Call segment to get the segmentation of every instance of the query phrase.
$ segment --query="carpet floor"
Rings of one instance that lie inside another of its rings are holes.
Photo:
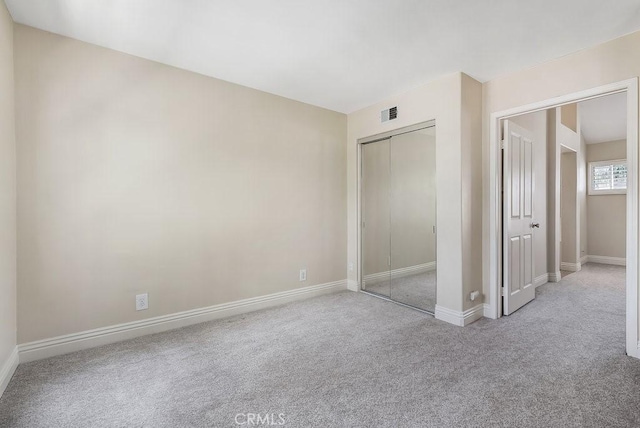
[[[495,321],[484,319],[462,329],[423,314],[361,293],[342,292],[235,317],[20,365],[0,401],[0,427],[233,427],[246,422],[247,414],[275,415],[271,421],[293,427],[640,427],[640,361],[626,356],[624,350],[624,268],[587,263],[580,272],[537,288],[537,298],[514,314]]]

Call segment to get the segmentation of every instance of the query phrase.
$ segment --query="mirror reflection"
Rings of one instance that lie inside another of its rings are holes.
[[[362,170],[361,193],[362,221],[362,289],[398,302],[430,312],[435,311],[436,295],[436,204],[435,171],[435,127],[430,127],[402,134],[380,141],[364,144],[362,148]]]
[[[386,297],[390,296],[390,206],[389,194],[390,190],[390,139],[377,142],[362,146],[362,181],[361,185],[362,199],[362,242],[363,264],[362,268],[363,280],[363,289]]]

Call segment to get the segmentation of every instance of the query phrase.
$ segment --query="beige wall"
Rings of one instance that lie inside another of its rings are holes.
[[[588,195],[587,200],[587,207],[589,222],[587,230],[588,240],[588,254],[592,255],[622,258],[626,258],[626,195],[614,194],[610,195]],[[626,150],[626,140],[587,145],[587,162],[607,160],[625,159],[627,155]]]
[[[14,80],[13,57],[13,22],[3,2],[0,6],[0,370],[4,366],[16,345],[16,166],[16,152],[14,125]]]
[[[579,238],[579,251],[580,261],[588,255],[588,222],[587,199],[587,186],[586,143],[581,132],[580,134],[580,149],[577,155],[577,191],[580,223]]]
[[[463,309],[468,310],[481,302],[477,300],[471,302],[470,295],[473,291],[482,291],[482,218],[479,214],[482,210],[482,122],[482,84],[462,72],[461,79],[461,94],[462,98],[461,113],[461,143],[460,148],[461,152],[462,172],[461,180],[462,200],[461,211],[463,278]],[[446,193],[439,203],[446,204],[449,199]],[[438,272],[439,278],[442,273]]]
[[[578,237],[576,219],[578,206],[577,193],[577,153],[573,152],[566,152],[561,154],[561,208],[560,212],[561,218],[561,262],[574,264],[578,262],[578,255],[576,251]]]
[[[18,280],[18,322],[20,343],[312,285],[345,279],[346,266],[346,168],[345,159],[346,115],[340,114],[19,25],[15,25],[16,125],[18,148]],[[149,292],[150,310],[135,312],[134,295]],[[308,268],[308,281],[298,282],[298,270]]]
[[[437,233],[438,305],[452,310],[461,311],[472,303],[463,293],[481,289],[481,269],[474,269],[480,266],[481,251],[474,251],[474,243],[478,248],[481,242],[478,228],[474,227],[480,207],[475,205],[480,201],[480,195],[472,193],[480,186],[472,181],[480,176],[480,157],[474,157],[473,153],[480,150],[473,147],[478,141],[480,123],[478,119],[471,121],[466,115],[478,114],[481,106],[480,84],[459,73],[455,73],[348,115],[347,171],[348,175],[348,261],[357,266],[357,246],[359,235],[357,212],[358,191],[357,186],[358,158],[357,143],[359,139],[434,119],[436,123],[436,155]],[[380,123],[380,110],[394,106],[398,106],[398,119]],[[349,272],[349,281],[357,285],[356,271]]]
[[[555,200],[552,205],[556,208],[548,213],[550,217],[557,216],[555,221],[556,227],[550,229],[550,239],[558,240],[552,248],[554,252],[550,254],[550,271],[556,273],[556,279],[561,278],[557,271],[561,269],[561,263],[577,264],[580,259],[580,206],[579,199],[584,196],[580,194],[578,177],[581,143],[580,121],[578,115],[578,103],[573,103],[549,110],[549,117],[553,117],[555,121],[553,135],[548,137],[559,162],[555,162],[558,168],[557,170],[549,169],[550,182],[557,182],[560,186],[552,186],[558,194],[549,196]]]
[[[547,161],[546,157],[547,149],[547,115],[545,110],[533,113],[510,118],[509,120],[528,130],[533,134],[534,140],[534,187],[535,191],[533,205],[534,221],[540,224],[539,229],[535,230],[534,253],[534,276],[537,277],[547,273],[547,235],[548,231],[547,218]]]
[[[556,281],[560,279],[560,241],[561,225],[560,221],[561,161],[561,149],[558,139],[558,130],[560,122],[559,109],[553,108],[546,110],[547,120],[547,221],[548,228],[547,231],[547,268],[550,275],[550,281]]]
[[[560,113],[561,120],[561,124],[568,128],[570,130],[577,134],[578,130],[578,114],[577,109],[578,105],[576,102],[571,104],[567,104],[560,107],[561,115]]]

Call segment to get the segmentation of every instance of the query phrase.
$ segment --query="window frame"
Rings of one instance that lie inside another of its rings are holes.
[[[610,166],[623,164],[627,169],[627,175],[628,173],[628,168],[627,159],[615,159],[611,160],[593,161],[588,163],[588,195],[593,196],[602,195],[606,195],[627,194],[628,182],[626,183],[626,187],[623,189],[593,189],[593,167],[610,165]],[[627,179],[628,181],[628,174]]]

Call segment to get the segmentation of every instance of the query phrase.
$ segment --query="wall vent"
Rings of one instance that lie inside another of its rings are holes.
[[[389,109],[383,110],[381,113],[381,122],[385,122],[391,120],[393,120],[397,118],[397,106],[396,106]]]

